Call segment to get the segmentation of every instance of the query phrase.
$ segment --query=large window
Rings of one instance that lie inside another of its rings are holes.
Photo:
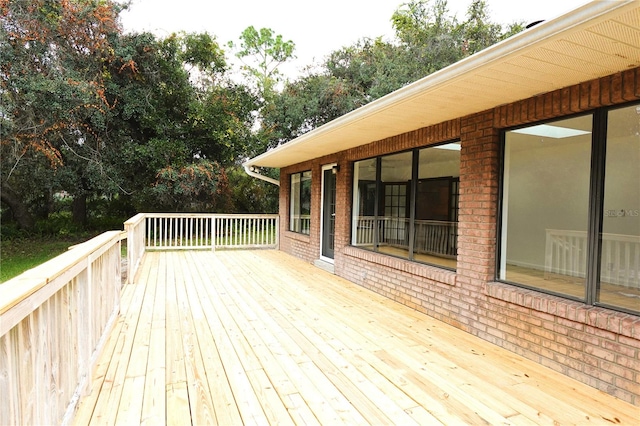
[[[457,232],[460,144],[452,143],[359,161],[354,164],[354,188],[352,230],[352,244],[370,250],[452,269],[456,268],[457,244]]]
[[[600,304],[631,311],[640,311],[640,148],[640,106],[635,105],[607,111],[599,110],[592,114],[512,130],[505,133],[501,234],[498,279],[583,301],[589,304]]]
[[[311,171],[296,173],[291,175],[290,190],[290,215],[289,230],[309,235],[310,231],[311,187]]]

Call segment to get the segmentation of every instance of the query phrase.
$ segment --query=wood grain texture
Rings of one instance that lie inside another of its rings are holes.
[[[123,289],[121,316],[99,361],[91,393],[82,400],[75,424],[112,424],[123,418],[132,423],[163,424],[384,424],[608,424],[636,424],[638,408],[424,315],[278,251],[261,251],[147,252],[137,281]]]
[[[67,424],[75,412],[78,400],[86,392],[96,365],[97,356],[103,348],[119,310],[121,270],[120,232],[115,231],[105,233],[86,242],[0,286],[0,424]]]

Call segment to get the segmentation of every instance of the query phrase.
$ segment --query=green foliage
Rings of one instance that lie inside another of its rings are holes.
[[[395,42],[386,42],[380,39],[365,39],[331,53],[320,67],[309,72],[295,81],[289,82],[278,96],[264,110],[262,141],[264,147],[273,147],[286,142],[374,100],[477,52],[523,29],[521,24],[513,24],[504,29],[490,20],[486,0],[473,0],[468,8],[465,20],[461,22],[449,14],[447,0],[412,0],[398,8],[391,18],[396,35]]]
[[[87,239],[87,237],[70,236],[65,238],[57,237],[53,238],[49,237],[37,237],[6,239],[3,233],[3,238],[0,242],[0,258],[2,258],[2,262],[0,266],[0,283],[4,282],[30,269],[67,251],[70,246],[81,242]]]
[[[7,225],[7,219],[36,234],[72,234],[80,230],[110,226],[138,210],[270,212],[278,210],[277,187],[247,176],[236,164],[269,148],[284,143],[373,100],[482,49],[522,29],[517,23],[505,28],[490,21],[486,0],[472,0],[464,21],[448,15],[447,0],[413,0],[401,6],[392,17],[396,40],[365,39],[331,53],[321,66],[292,82],[285,82],[279,67],[294,57],[295,44],[267,28],[247,27],[236,44],[228,44],[242,61],[248,84],[233,83],[225,53],[212,34],[181,32],[162,39],[148,33],[123,35],[117,22],[123,6],[112,0],[51,1],[47,0],[0,0],[0,177],[3,214],[2,235],[21,235],[24,231]],[[265,170],[261,173],[277,177],[277,171]]]
[[[261,97],[268,102],[272,99],[276,85],[281,79],[281,74],[278,67],[287,61],[294,58],[295,44],[291,40],[285,41],[282,35],[276,35],[273,30],[266,28],[257,29],[250,25],[241,33],[239,46],[229,41],[229,47],[237,50],[236,56],[242,60],[244,64],[242,68],[246,76],[254,81]]]
[[[231,201],[226,173],[217,163],[206,160],[199,161],[179,168],[168,166],[158,172],[156,182],[149,193],[156,201],[156,205],[163,211],[180,211],[184,212],[203,211],[230,212]]]
[[[355,82],[329,75],[315,74],[309,74],[292,83],[287,84],[282,92],[264,111],[263,128],[263,151],[277,146],[303,134],[354,109],[367,103],[367,95],[355,87]]]
[[[54,2],[43,0],[16,0],[0,3],[0,93],[2,97],[2,121],[1,166],[2,201],[11,207],[21,227],[30,228],[34,222],[25,199],[25,192],[14,190],[26,185],[36,166],[37,176],[53,184],[43,186],[43,191],[51,191],[57,177],[56,170],[64,165],[69,157],[82,158],[87,165],[99,162],[103,143],[101,135],[105,130],[105,115],[111,106],[104,95],[103,63],[111,57],[110,36],[119,31],[116,20],[120,6],[106,0],[99,2],[90,1]]]
[[[505,33],[501,25],[490,22],[487,2],[484,0],[473,0],[468,9],[467,14],[467,19],[462,23],[458,29],[463,41],[463,53],[467,56],[478,52],[494,44],[511,35],[514,28],[512,27]],[[520,27],[520,31],[525,28]]]
[[[229,82],[223,86],[211,86],[199,96],[200,101],[192,105],[188,118],[190,128],[187,145],[192,155],[197,158],[206,158],[214,160],[226,167],[236,163],[247,156],[255,143],[256,138],[252,130],[256,118],[255,113],[258,108],[258,100],[247,87]]]
[[[97,216],[95,199],[128,204],[123,210],[130,211],[132,205],[144,210],[160,210],[162,199],[150,195],[158,188],[158,178],[165,170],[198,170],[203,160],[229,167],[243,157],[256,138],[252,133],[258,101],[248,88],[231,82],[223,50],[212,35],[181,33],[160,39],[151,34],[122,34],[116,22],[121,6],[109,0],[84,0],[65,2],[15,0],[1,3],[0,38],[0,109],[2,201],[22,227],[33,230],[37,218],[50,218],[51,225],[66,229],[55,217],[53,194],[64,192],[73,200],[66,208],[73,213],[74,226],[85,227]],[[197,193],[199,205],[204,206],[205,191],[214,189],[210,184]]]
[[[160,172],[197,166],[198,159],[211,161],[226,167],[243,158],[254,137],[251,132],[257,101],[246,87],[233,83],[225,77],[226,68],[222,51],[211,36],[204,34],[182,34],[159,40],[149,34],[130,35],[120,38],[116,50],[124,60],[114,63],[109,93],[116,99],[122,99],[113,110],[114,130],[120,134],[116,142],[119,149],[111,152],[126,192],[137,209],[144,211],[157,211],[169,205],[172,211],[180,207],[165,197],[157,198],[153,193]],[[135,63],[135,73],[128,69],[128,61]],[[185,202],[181,204],[189,211],[196,208]],[[209,205],[200,201],[194,203],[201,207]],[[192,74],[200,76],[196,85]],[[124,65],[127,72],[123,75],[120,70]],[[197,73],[192,66],[197,65]]]
[[[227,171],[233,206],[232,210],[234,213],[247,214],[269,214],[278,212],[279,200],[279,187],[261,180],[248,176],[241,167],[230,167]],[[270,171],[261,171],[261,174],[268,175]],[[272,175],[270,177],[278,179],[278,176]]]
[[[206,73],[212,75],[226,71],[227,65],[224,57],[224,53],[216,41],[214,37],[207,33],[183,33],[179,39],[181,47],[179,57],[183,62],[197,68],[202,73]]]

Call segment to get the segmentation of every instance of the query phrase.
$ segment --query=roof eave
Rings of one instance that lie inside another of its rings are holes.
[[[472,73],[480,73],[483,69],[493,66],[514,56],[521,55],[528,50],[559,37],[568,32],[577,31],[584,27],[592,26],[614,14],[637,7],[637,0],[610,0],[590,2],[555,19],[540,24],[434,73],[344,115],[309,132],[287,143],[266,152],[245,162],[245,166],[281,168],[312,159],[302,155],[295,159],[286,158],[285,153],[340,130],[388,109],[393,108],[416,97],[438,89]],[[363,145],[376,140],[366,140],[357,145]],[[380,134],[379,140],[393,135]],[[329,149],[324,155],[330,154],[336,151]],[[469,111],[470,114],[481,111]],[[533,92],[531,96],[538,94]],[[416,129],[405,129],[409,131]]]

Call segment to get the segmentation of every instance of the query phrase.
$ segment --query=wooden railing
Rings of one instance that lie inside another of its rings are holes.
[[[368,246],[374,244],[375,224],[375,216],[359,216],[353,225],[355,236],[354,240],[352,244],[356,246]]]
[[[146,225],[145,214],[141,213],[124,222],[124,228],[127,235],[127,284],[133,283],[134,276],[142,259],[145,249],[145,241]]]
[[[601,273],[600,282],[618,285],[630,288],[640,288],[640,236],[622,235],[603,233],[602,240]],[[587,235],[586,231],[560,230],[547,229],[546,234],[545,263],[545,277],[550,274],[584,278],[586,272],[587,252]]]
[[[124,223],[128,236],[128,262],[129,266],[128,283],[132,281],[142,256],[145,250],[201,250],[261,248],[277,248],[279,244],[279,215],[241,215],[170,213],[141,213]]]
[[[71,420],[80,396],[87,391],[95,362],[119,311],[121,284],[121,231],[110,231],[74,247],[65,253],[0,285],[0,424],[66,424]]]
[[[311,219],[310,215],[293,215],[290,220],[289,230],[300,233],[309,235],[310,231]]]
[[[429,254],[450,257],[455,257],[457,253],[457,222],[414,220],[414,227],[415,236],[414,241],[414,253]],[[408,219],[388,217],[380,217],[379,222],[378,243],[406,246],[408,245]],[[359,216],[355,222],[355,238],[354,245],[374,245],[375,223],[375,218],[370,216]]]
[[[429,254],[453,257],[457,256],[457,222],[422,220],[415,220],[415,236],[414,251],[417,253]]]

